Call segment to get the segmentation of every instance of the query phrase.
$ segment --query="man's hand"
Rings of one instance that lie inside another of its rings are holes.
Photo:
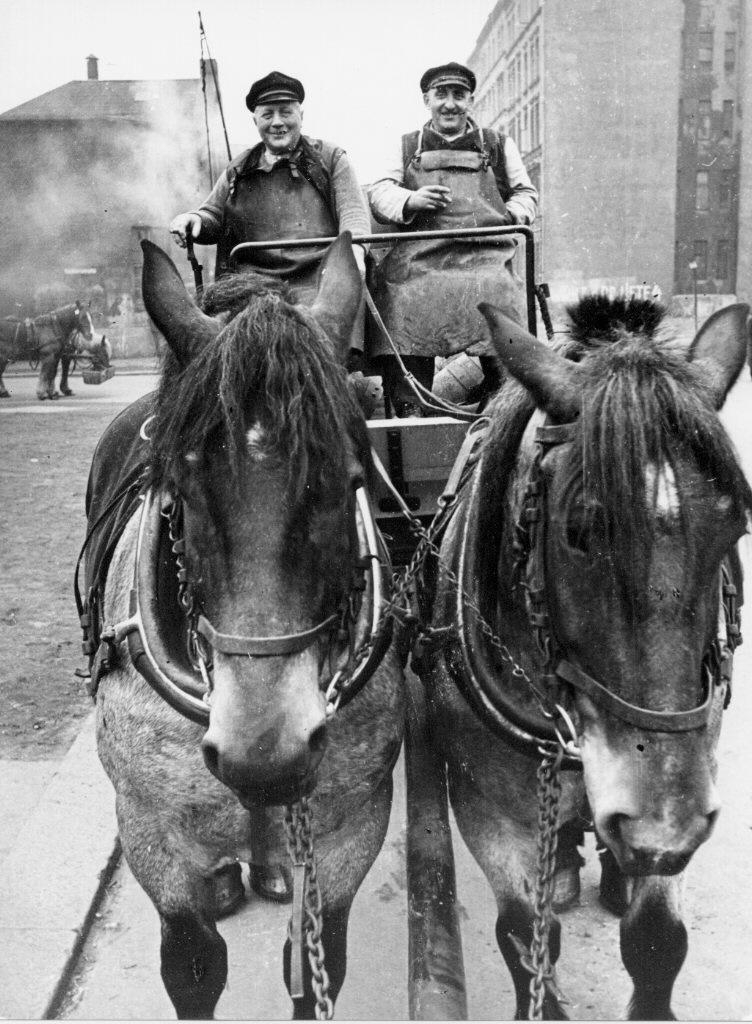
[[[426,185],[413,192],[406,201],[404,209],[406,213],[414,214],[420,211],[443,209],[451,202],[451,191],[449,187],[438,185]]]
[[[202,226],[202,222],[200,216],[195,213],[183,213],[176,216],[170,224],[169,231],[173,236],[176,243],[182,248],[186,247],[186,240],[189,232],[189,236],[193,241],[198,237]]]

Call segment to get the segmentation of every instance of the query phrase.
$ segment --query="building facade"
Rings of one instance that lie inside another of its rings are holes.
[[[216,64],[205,60],[200,79],[148,81],[99,80],[96,57],[88,57],[86,79],[72,81],[0,115],[0,191],[3,201],[3,230],[0,236],[0,315],[36,312],[41,296],[71,292],[82,298],[93,297],[105,312],[125,301],[140,310],[141,239],[148,237],[177,255],[166,228],[176,212],[196,207],[227,162],[218,98]],[[187,281],[193,281],[185,259],[175,259]]]
[[[484,25],[468,63],[477,73],[476,110],[481,122],[511,134],[542,196],[538,231],[540,276],[549,283],[554,299],[570,301],[584,290],[602,288],[671,298],[693,293],[750,298],[751,184],[742,119],[750,89],[750,23],[752,0],[665,0],[659,11],[651,0],[577,0],[499,0]]]

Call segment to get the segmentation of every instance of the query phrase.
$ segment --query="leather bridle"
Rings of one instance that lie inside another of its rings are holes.
[[[710,719],[721,671],[717,670],[739,642],[738,622],[730,621],[727,599],[737,594],[731,581],[722,574],[721,584],[726,624],[726,641],[715,638],[703,657],[703,671],[706,691],[702,703],[692,709],[679,711],[659,711],[639,706],[622,699],[562,655],[562,648],[558,641],[547,600],[545,547],[546,543],[545,477],[541,470],[542,459],[555,446],[572,443],[575,424],[556,424],[544,423],[535,429],[536,454],[531,465],[522,508],[516,529],[518,556],[515,575],[519,577],[524,572],[529,619],[545,662],[542,688],[537,694],[547,714],[555,714],[562,703],[562,687],[569,686],[589,697],[594,703],[626,724],[646,731],[666,733],[688,732],[706,727]]]
[[[530,468],[521,508],[515,527],[515,570],[512,577],[525,588],[528,620],[544,662],[541,673],[525,670],[480,611],[482,603],[479,582],[485,573],[481,563],[487,550],[479,536],[477,508],[482,495],[482,460],[476,464],[472,486],[466,498],[464,519],[460,530],[455,593],[456,641],[447,636],[441,644],[450,676],[483,722],[495,733],[532,754],[561,745],[566,768],[581,766],[574,725],[565,708],[572,688],[588,695],[596,704],[628,725],[653,732],[674,733],[693,731],[707,726],[721,679],[729,679],[734,648],[741,642],[735,587],[726,560],[722,563],[719,635],[711,641],[703,657],[704,698],[698,706],[686,711],[654,711],[623,700],[566,658],[550,617],[547,601],[545,545],[546,516],[545,482],[541,469],[542,458],[555,445],[572,443],[574,424],[538,426],[535,437],[537,450]],[[532,705],[521,698],[526,693],[533,698]],[[724,707],[729,703],[729,686]]]
[[[340,609],[310,629],[276,636],[240,636],[222,633],[197,609],[194,626],[188,618],[189,650],[200,672],[190,672],[177,666],[164,649],[155,622],[155,573],[153,551],[161,518],[168,514],[172,498],[151,488],[143,497],[130,601],[130,618],[102,631],[101,641],[110,651],[127,639],[130,658],[137,671],[168,704],[187,718],[208,728],[210,711],[208,703],[212,688],[212,652],[251,657],[282,657],[301,652],[327,636],[333,649],[335,628],[339,638],[344,631],[349,644],[329,677],[322,682],[329,714],[354,697],[371,677],[391,641],[391,620],[385,615],[384,574],[389,559],[377,532],[366,492],[361,486],[354,493],[358,540],[358,554],[351,588],[344,596]],[[360,604],[360,592],[369,592],[355,623],[348,621],[351,610]],[[173,552],[177,557],[186,549],[182,538],[173,539]],[[187,582],[187,570],[184,565],[177,572],[182,585]],[[184,612],[191,604],[181,601]]]

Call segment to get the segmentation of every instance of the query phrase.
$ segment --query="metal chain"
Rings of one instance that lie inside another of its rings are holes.
[[[557,997],[554,980],[554,972],[550,960],[549,943],[558,839],[558,822],[561,787],[560,767],[563,754],[561,746],[543,750],[543,757],[537,771],[538,789],[538,822],[536,883],[533,902],[534,910],[533,933],[530,950],[530,966],[531,970],[529,1020],[543,1020],[543,1004],[547,990]]]
[[[210,650],[197,630],[198,619],[201,611],[200,602],[196,596],[186,561],[185,552],[185,540],[182,532],[181,513],[181,504],[174,498],[168,508],[162,514],[168,519],[168,533],[177,568],[178,590],[178,602],[184,613],[188,624],[187,642],[188,654],[192,661],[198,665],[206,689],[203,698],[205,703],[209,704],[213,688],[212,659]]]
[[[285,823],[289,851],[294,864],[303,863],[305,867],[303,904],[305,915],[303,929],[312,979],[312,986],[316,1002],[315,1013],[316,1020],[331,1020],[333,1016],[333,1003],[329,995],[329,978],[325,965],[325,956],[322,939],[322,903],[314,853],[310,806],[306,797],[302,797],[297,803],[286,806]]]

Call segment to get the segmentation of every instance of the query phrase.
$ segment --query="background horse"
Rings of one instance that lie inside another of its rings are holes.
[[[0,398],[10,397],[1,377],[9,361],[20,360],[39,361],[39,374],[36,393],[40,400],[56,398],[54,384],[58,363],[62,362],[61,392],[66,395],[73,394],[68,385],[68,374],[71,359],[81,355],[90,358],[95,369],[109,366],[110,348],[104,336],[95,337],[90,316],[78,303],[71,303],[35,317],[22,320],[10,317],[0,320]]]
[[[583,769],[561,772],[559,835],[576,833],[589,818],[631,886],[631,901],[621,921],[621,957],[634,983],[630,1019],[670,1019],[672,988],[687,951],[687,931],[680,917],[680,876],[696,848],[710,836],[719,808],[714,754],[731,677],[726,640],[732,647],[736,616],[729,614],[719,643],[719,606],[732,594],[720,568],[744,530],[752,496],[717,413],[744,363],[749,307],[734,305],[712,316],[684,353],[658,330],[662,311],[650,303],[592,297],[570,310],[572,335],[564,358],[489,306],[484,307],[499,358],[512,377],[489,409],[490,424],[480,459],[442,542],[433,626],[454,628],[451,640],[431,654],[425,674],[438,742],[447,760],[450,795],[461,834],[492,885],[498,908],[496,939],[515,983],[518,1019],[527,1017],[532,971],[550,975],[543,952],[536,963],[527,958],[535,928],[550,926],[550,961],[559,957],[560,922],[534,910],[542,892],[537,883],[535,780],[543,747],[552,757],[559,746],[553,725],[568,743],[566,767]],[[554,987],[537,987],[534,1010],[554,1019],[564,1015]],[[552,772],[543,777],[543,797],[552,801]],[[540,867],[551,872],[553,842]]]
[[[363,484],[369,450],[364,420],[347,384],[344,360],[362,286],[346,235],[333,246],[323,266],[319,292],[310,311],[288,304],[277,289],[269,290],[250,275],[219,282],[214,289],[216,320],[193,305],[171,260],[153,244],[144,241],[144,303],[171,348],[157,395],[135,410],[152,410],[149,515],[130,517],[111,558],[102,600],[105,623],[128,621],[134,574],[149,576],[142,607],[154,627],[146,648],[171,652],[157,673],[192,675],[194,694],[203,690],[184,654],[188,622],[177,600],[194,613],[192,640],[204,654],[208,726],[177,714],[137,673],[140,654],[122,640],[130,627],[104,633],[108,663],[97,696],[98,753],[116,791],[120,836],[127,863],[161,915],[161,975],[179,1017],[210,1018],[228,975],[226,947],[215,926],[214,869],[224,861],[251,859],[249,827],[259,808],[288,804],[311,792],[317,873],[322,899],[322,935],[333,1000],[345,976],[347,921],[353,897],[383,843],[390,811],[393,767],[401,744],[404,709],[401,659],[392,643],[361,690],[331,718],[322,688],[362,627],[370,602],[361,596],[365,565],[358,539],[366,520],[356,509],[355,490]],[[103,481],[113,472],[99,451],[92,470],[89,496],[102,502]],[[307,961],[305,993],[295,1000],[295,1016],[311,1017],[321,997],[312,993]],[[177,562],[158,544],[165,505],[173,509],[170,531]],[[291,944],[285,950],[285,979],[290,987]],[[287,856],[280,836],[278,858]]]

